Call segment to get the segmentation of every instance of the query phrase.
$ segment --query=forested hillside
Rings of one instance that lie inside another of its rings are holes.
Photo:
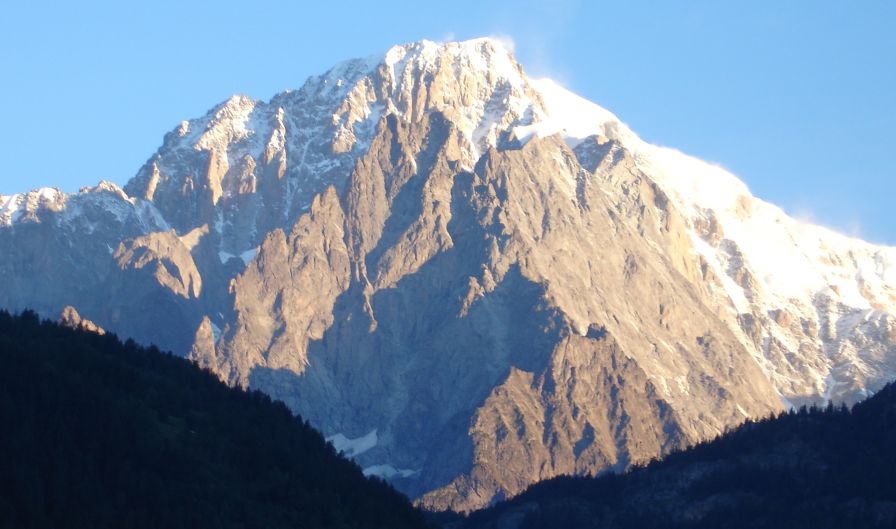
[[[62,327],[27,312],[17,317],[0,311],[0,499],[0,527],[135,528],[415,528],[427,526],[408,500],[382,481],[365,478],[355,464],[339,456],[315,429],[263,394],[230,388],[185,360],[115,338]]]

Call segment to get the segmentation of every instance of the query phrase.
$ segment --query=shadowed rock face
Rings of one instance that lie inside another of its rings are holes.
[[[608,113],[584,112],[596,120],[586,136],[552,124],[550,92],[538,91],[508,54],[490,40],[440,45],[425,43],[393,48],[382,61],[349,61],[266,104],[237,96],[197,120],[182,123],[123,191],[108,183],[69,197],[43,192],[3,199],[0,211],[0,273],[16,280],[0,292],[0,305],[56,315],[68,305],[106,329],[185,354],[230,383],[265,390],[341,441],[368,472],[385,476],[427,507],[469,510],[517,493],[535,481],[560,474],[619,470],[721,432],[726,426],[782,408],[782,399],[851,398],[884,382],[896,356],[886,249],[871,250],[856,241],[852,263],[882,254],[879,274],[857,275],[875,309],[868,312],[825,289],[783,302],[770,295],[770,279],[751,264],[757,257],[731,233],[767,205],[742,194],[728,212],[689,203],[668,164]],[[825,266],[844,266],[837,278],[852,273],[844,256],[832,251]]]

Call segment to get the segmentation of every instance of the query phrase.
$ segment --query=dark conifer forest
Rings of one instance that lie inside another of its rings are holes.
[[[381,480],[365,478],[355,464],[339,456],[315,429],[263,394],[227,387],[212,375],[177,357],[119,339],[61,327],[29,312],[16,316],[0,313],[0,527],[113,528],[426,528],[421,514],[406,499]]]
[[[710,441],[623,474],[597,477],[563,477],[536,484],[518,497],[466,518],[443,517],[446,527],[535,529],[540,528],[789,528],[896,528],[896,385],[890,384],[872,397],[848,410],[846,406],[792,410],[779,416],[745,424]]]
[[[178,357],[104,335],[61,327],[29,312],[16,316],[0,313],[0,527],[181,528],[432,528],[402,495],[380,480],[365,478],[355,464],[341,457],[311,426],[262,393],[227,387],[211,374]],[[896,386],[891,384],[855,407],[804,408],[743,425],[715,439],[620,475],[558,478],[534,485],[522,495],[466,517],[447,513],[430,515],[430,522],[458,529],[619,528],[834,528],[896,527]]]

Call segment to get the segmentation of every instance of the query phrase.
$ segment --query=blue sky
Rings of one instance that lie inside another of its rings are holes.
[[[443,40],[502,34],[513,39],[518,59],[532,76],[551,76],[569,88],[613,111],[648,141],[674,147],[722,165],[739,175],[758,196],[776,203],[795,215],[879,242],[896,244],[896,225],[891,214],[896,191],[896,1],[639,2],[602,1],[512,2],[473,1],[423,2],[173,2],[162,0],[138,5],[125,2],[7,2],[0,24],[0,194],[53,184],[69,192],[105,179],[124,184],[159,146],[163,135],[183,119],[197,116],[235,92],[266,100],[280,90],[299,87],[309,75],[320,73],[342,59],[384,51],[393,44],[425,39]]]

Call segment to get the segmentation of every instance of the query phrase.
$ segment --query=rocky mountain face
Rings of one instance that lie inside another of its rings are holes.
[[[31,308],[54,318],[67,305],[102,328],[187,355],[230,383],[262,389],[310,420],[370,473],[386,477],[427,507],[468,510],[517,493],[535,481],[566,473],[590,474],[617,469],[710,437],[743,420],[807,402],[854,401],[896,377],[896,249],[876,246],[791,219],[783,211],[754,197],[736,177],[713,165],[642,141],[612,114],[546,80],[531,80],[500,42],[482,39],[459,43],[398,45],[383,56],[347,62],[266,103],[239,96],[176,128],[124,189],[108,183],[70,195],[47,189],[0,198],[0,271],[8,280],[0,293],[0,307]]]
[[[749,421],[719,437],[622,474],[606,474],[598,477],[564,476],[538,483],[514,498],[465,517],[451,513],[434,514],[446,529],[553,529],[558,527],[582,529],[690,529],[779,527],[814,529],[825,527],[841,529],[893,528],[896,524],[896,482],[891,478],[896,456],[892,448],[896,440],[896,385],[890,384],[853,407],[802,408],[758,421]]]

